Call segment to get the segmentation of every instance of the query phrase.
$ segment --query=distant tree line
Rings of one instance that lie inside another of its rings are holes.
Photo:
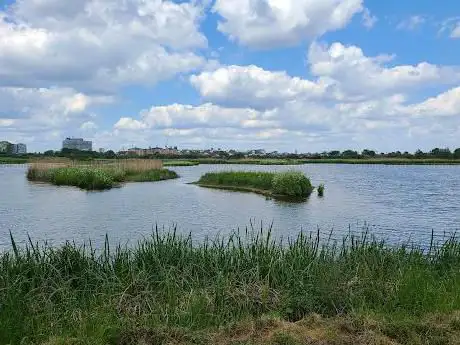
[[[280,159],[286,158],[293,159],[360,159],[383,158],[418,159],[460,159],[460,147],[452,151],[448,148],[435,148],[427,152],[419,150],[413,153],[399,151],[384,153],[379,153],[374,150],[366,149],[360,152],[352,150],[338,151],[339,150],[317,153],[301,153],[297,154],[272,152],[261,155],[250,155],[250,158],[261,159],[267,158]],[[59,151],[48,150],[43,153],[31,153],[24,155],[15,155],[15,157],[63,157],[78,160],[108,159],[121,158],[140,158],[136,155],[120,155],[111,150],[105,152],[87,151],[82,151],[70,149],[63,149]],[[227,151],[221,150],[210,153],[201,151],[191,151],[187,150],[177,155],[163,155],[157,154],[140,157],[142,158],[163,159],[175,159],[173,158],[188,159],[218,158],[225,159],[235,159],[248,157],[248,153],[231,150]],[[10,156],[5,153],[0,153],[0,156]]]

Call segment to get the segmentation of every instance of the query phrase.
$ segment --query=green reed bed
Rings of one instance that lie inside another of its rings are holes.
[[[253,192],[269,196],[276,197],[306,198],[312,193],[313,189],[310,181],[302,172],[292,171],[278,173],[266,172],[237,172],[230,171],[224,172],[208,173],[202,176],[196,184],[203,187],[215,188],[232,190]]]
[[[173,160],[165,160],[164,159],[163,164],[165,167],[172,167],[189,166],[196,166],[200,164],[199,162],[195,161],[174,160]]]
[[[0,157],[0,164],[24,164],[28,162],[28,160],[27,158],[9,157]]]
[[[152,182],[176,178],[178,177],[175,172],[165,169],[157,169],[142,171],[134,171],[111,168],[79,167],[69,167],[42,169],[37,169],[32,166],[28,168],[27,176],[28,180],[45,182],[60,186],[64,185],[69,186],[73,186],[87,190],[99,190],[110,189],[119,185],[124,182]]]
[[[12,250],[0,255],[0,344],[42,344],[58,336],[69,341],[48,344],[167,344],[162,340],[143,342],[134,335],[154,334],[159,329],[175,330],[182,329],[191,332],[211,330],[243,320],[255,319],[270,315],[287,322],[294,322],[314,313],[327,317],[350,315],[377,315],[390,323],[396,320],[416,320],[435,313],[446,315],[460,309],[460,244],[455,237],[428,250],[406,245],[391,247],[366,235],[356,237],[348,236],[341,242],[321,242],[318,235],[301,233],[295,238],[282,242],[271,237],[270,232],[247,231],[224,238],[194,242],[190,236],[182,236],[174,231],[165,233],[157,231],[131,249],[120,246],[111,249],[107,240],[104,248],[98,250],[70,243],[57,247],[35,245],[31,242],[27,247],[18,247],[12,239]],[[115,341],[124,334],[132,334],[132,342]],[[387,330],[403,338],[407,336],[394,327]],[[403,324],[406,332],[416,326],[409,324]],[[197,343],[189,339],[184,344]],[[198,344],[216,343],[203,341]]]

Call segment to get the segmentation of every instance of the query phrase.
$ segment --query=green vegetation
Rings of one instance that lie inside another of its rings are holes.
[[[11,157],[5,156],[0,156],[0,164],[24,164],[28,162],[28,159],[26,158]]]
[[[239,191],[247,191],[274,197],[279,198],[285,198],[302,199],[308,197],[313,191],[310,181],[303,173],[294,171],[278,173],[262,172],[231,172],[224,172],[208,173],[202,176],[196,184],[203,187],[223,189]]]
[[[302,164],[361,164],[384,165],[460,165],[460,160],[447,159],[427,158],[366,158],[344,159],[320,158],[318,159],[305,159],[301,160]]]
[[[309,196],[312,192],[313,188],[310,181],[303,173],[294,171],[288,171],[290,172],[275,173],[273,178],[272,185],[272,191],[274,195],[280,195],[284,196],[300,198]]]
[[[129,182],[152,182],[178,178],[178,176],[176,172],[166,169],[156,169],[143,172],[132,174],[126,174],[124,181]]]
[[[324,192],[325,188],[324,184],[320,184],[317,188],[318,196],[322,197],[324,196]]]
[[[196,166],[200,164],[199,162],[193,161],[174,160],[164,160],[163,163],[165,167],[170,167],[189,166]]]
[[[59,186],[63,185],[74,186],[88,190],[100,190],[112,188],[115,184],[115,179],[116,175],[101,169],[84,168],[68,167],[56,168],[45,170],[40,170],[29,168],[27,175],[27,178],[32,181],[40,181],[47,182]]]
[[[177,178],[178,176],[175,172],[166,169],[156,168],[153,161],[146,164],[139,160],[135,162],[129,161],[117,165],[111,164],[68,166],[59,167],[60,163],[48,164],[39,163],[31,164],[28,169],[27,176],[28,180],[45,182],[60,186],[62,185],[73,186],[88,190],[99,190],[110,189],[124,182],[152,182]]]
[[[251,159],[223,159],[207,158],[202,159],[198,159],[192,160],[201,164],[234,164],[257,165],[300,165],[305,163],[302,160],[296,159],[271,159],[267,158]]]
[[[175,232],[163,233],[157,231],[133,248],[121,247],[111,248],[108,239],[101,250],[70,243],[57,247],[29,243],[28,247],[20,247],[12,240],[12,251],[0,254],[0,344],[23,345],[38,344],[258,344],[457,344],[460,336],[460,243],[454,237],[439,245],[423,250],[416,246],[403,245],[392,247],[367,235],[346,237],[340,242],[321,241],[319,236],[303,234],[284,242],[272,239],[270,232],[252,231],[197,243],[192,241],[191,236],[182,236]]]

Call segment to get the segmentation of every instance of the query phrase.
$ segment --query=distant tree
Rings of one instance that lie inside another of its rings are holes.
[[[341,156],[341,152],[337,150],[333,150],[335,151],[331,151],[328,153],[328,157],[331,158],[339,158]]]
[[[44,152],[44,156],[54,156],[54,154],[55,154],[53,150],[48,150]]]
[[[456,148],[453,154],[453,155],[455,159],[460,159],[460,148]]]
[[[418,149],[415,153],[414,156],[417,158],[421,158],[426,156],[426,155],[422,150]]]
[[[112,159],[116,158],[116,155],[114,151],[112,150],[107,150],[109,151],[105,152],[103,156],[104,156],[104,158]]]
[[[430,155],[436,158],[449,158],[453,155],[452,154],[449,148],[442,149],[438,148],[434,148],[434,149],[430,151]]]
[[[362,151],[362,155],[368,157],[375,157],[376,155],[375,151],[367,149],[366,149]]]
[[[351,150],[347,150],[343,152],[342,155],[343,158],[359,158],[359,153],[356,151]]]

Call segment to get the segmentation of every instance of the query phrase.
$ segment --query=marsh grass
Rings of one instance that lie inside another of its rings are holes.
[[[225,172],[208,173],[202,176],[196,184],[206,187],[215,187],[225,189],[230,189],[255,192],[269,196],[278,197],[307,198],[312,193],[313,189],[309,179],[303,173],[295,171],[282,172],[278,173],[266,172],[236,172],[231,171]]]
[[[28,246],[18,246],[11,235],[11,250],[0,255],[0,344],[40,344],[57,337],[77,340],[61,344],[113,344],[144,343],[167,344],[166,339],[159,329],[184,329],[191,333],[234,324],[242,320],[263,318],[263,315],[274,315],[287,322],[297,322],[314,313],[327,317],[342,315],[375,315],[386,321],[385,332],[397,340],[412,339],[409,332],[419,332],[412,322],[419,324],[421,340],[429,335],[420,320],[427,315],[447,315],[460,309],[460,245],[455,236],[426,250],[412,245],[388,246],[366,234],[346,237],[341,241],[322,240],[319,234],[300,233],[297,237],[283,241],[274,239],[269,231],[251,229],[224,237],[195,242],[191,236],[180,235],[174,230],[165,233],[157,229],[151,236],[142,240],[133,248],[118,246],[112,249],[107,238],[103,249],[69,243],[59,247],[35,244],[30,240]],[[158,341],[142,342],[143,337],[161,336]],[[123,334],[134,342],[122,342],[113,340],[122,338]],[[348,324],[349,334],[358,326]],[[452,320],[453,330],[460,322]]]
[[[175,178],[178,177],[176,173],[166,169],[162,169],[162,165],[161,161],[131,159],[133,160],[107,161],[96,161],[84,164],[80,163],[76,164],[66,161],[37,162],[30,164],[27,173],[27,178],[31,181],[38,181],[47,182],[58,186],[63,185],[75,186],[87,190],[98,190],[109,189],[123,182],[136,182],[157,181]]]
[[[324,195],[325,186],[324,184],[320,184],[317,188],[317,192],[319,197],[323,197]]]
[[[27,158],[13,157],[4,157],[0,156],[0,164],[24,164],[28,162]]]
[[[196,166],[200,164],[199,162],[195,161],[174,160],[173,160],[165,160],[164,159],[163,164],[165,167],[172,167],[189,166]]]

